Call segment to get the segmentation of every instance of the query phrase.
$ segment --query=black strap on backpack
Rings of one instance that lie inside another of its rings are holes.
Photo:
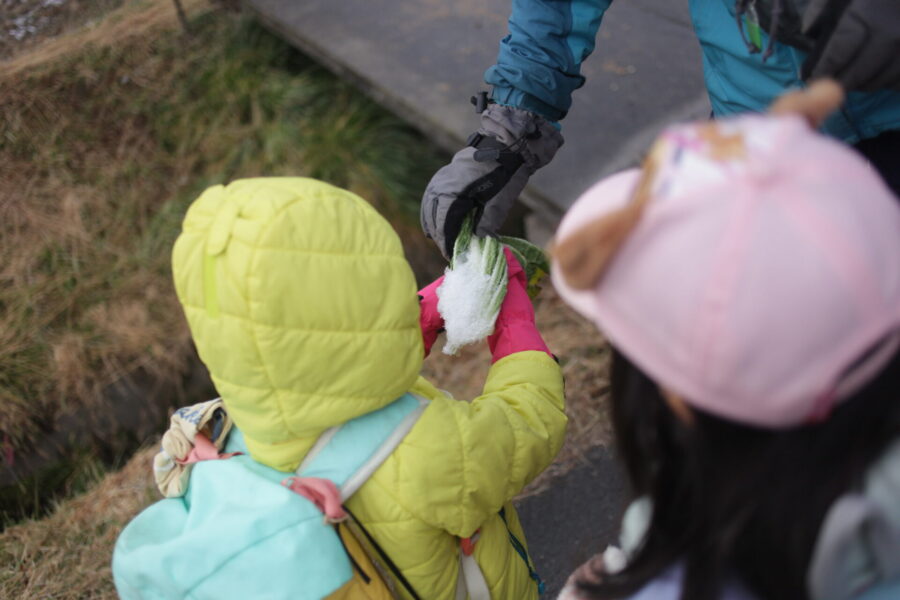
[[[371,578],[362,568],[358,563],[348,548],[340,531],[341,522],[337,522],[334,526],[338,535],[338,539],[342,546],[353,568],[360,576],[365,584],[369,584],[371,582]],[[352,530],[351,530],[349,535],[353,535]]]
[[[362,524],[345,505],[343,508],[362,532],[370,545],[374,548],[385,565],[391,572],[397,581],[399,581],[414,600],[421,600],[421,598],[416,592],[412,586],[383,549],[379,545]]]

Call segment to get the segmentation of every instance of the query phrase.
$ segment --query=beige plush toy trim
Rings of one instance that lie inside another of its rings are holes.
[[[192,464],[182,464],[194,447],[194,438],[199,432],[211,440],[213,435],[211,429],[216,411],[221,409],[224,419],[221,430],[213,443],[218,451],[222,450],[226,442],[228,434],[234,423],[225,411],[221,399],[215,399],[179,409],[171,416],[169,428],[163,436],[161,443],[162,449],[154,458],[153,468],[154,478],[162,495],[168,498],[181,497],[186,491]]]

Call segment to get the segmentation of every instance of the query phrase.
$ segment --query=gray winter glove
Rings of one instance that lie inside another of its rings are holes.
[[[448,260],[452,253],[454,243],[465,217],[476,208],[476,233],[483,236],[496,233],[503,223],[511,207],[533,173],[551,160],[564,141],[559,131],[544,118],[528,111],[490,103],[481,114],[481,127],[469,139],[467,147],[456,153],[451,162],[435,174],[426,189],[421,203],[421,224],[426,235],[435,241],[441,251]]]
[[[804,79],[827,77],[835,78],[848,91],[873,91],[881,89],[891,89],[900,90],[900,0],[810,0],[803,16],[803,29],[808,36],[816,40],[816,44],[804,64],[802,75]]]

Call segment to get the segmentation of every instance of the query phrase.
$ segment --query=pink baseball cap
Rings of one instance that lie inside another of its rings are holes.
[[[713,123],[680,125],[663,132],[653,153],[660,158],[642,214],[592,289],[571,288],[554,259],[553,283],[565,301],[596,323],[609,340],[655,381],[681,396],[688,404],[724,418],[765,427],[787,427],[824,418],[836,402],[853,394],[884,367],[900,344],[900,206],[874,170],[852,150],[811,130],[800,117],[749,115]],[[586,225],[629,204],[641,173],[636,168],[606,178],[587,191],[565,215],[556,235],[558,245]]]

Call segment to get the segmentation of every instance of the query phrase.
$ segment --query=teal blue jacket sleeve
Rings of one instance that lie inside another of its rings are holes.
[[[594,49],[596,35],[603,15],[613,0],[513,0],[508,35],[501,41],[497,62],[485,72],[485,82],[493,86],[492,97],[496,102],[535,112],[554,122],[562,119],[570,109],[572,92],[583,85],[585,79],[580,73],[580,66]]]

